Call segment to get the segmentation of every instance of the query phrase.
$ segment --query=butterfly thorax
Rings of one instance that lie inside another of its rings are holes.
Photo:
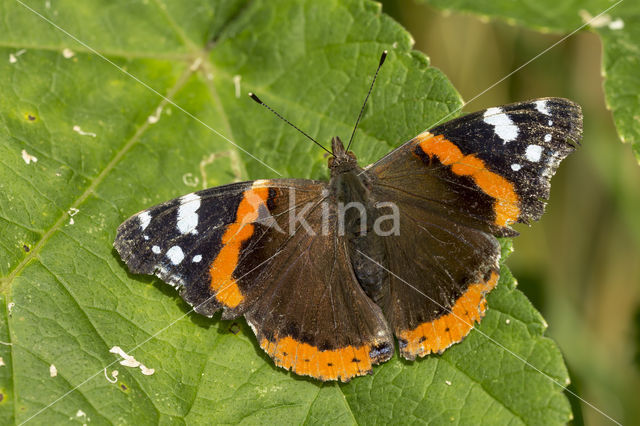
[[[377,303],[382,301],[388,289],[387,275],[385,269],[387,265],[386,251],[383,238],[374,232],[374,224],[379,215],[374,203],[370,196],[371,183],[370,178],[364,170],[358,166],[356,156],[351,152],[346,152],[340,139],[336,137],[332,141],[333,156],[328,163],[331,173],[330,187],[332,198],[337,205],[338,234],[346,238],[348,252],[354,273],[360,285],[370,299]]]

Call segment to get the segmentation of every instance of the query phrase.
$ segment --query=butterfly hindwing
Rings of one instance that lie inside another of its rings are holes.
[[[257,335],[259,344],[274,360],[277,365],[293,371],[301,375],[307,375],[324,380],[338,380],[347,381],[356,376],[370,373],[372,365],[388,360],[393,354],[393,335],[379,307],[367,297],[356,279],[347,253],[346,238],[337,234],[337,217],[335,205],[329,197],[323,204],[312,207],[305,218],[312,232],[304,231],[293,232],[290,240],[284,245],[272,265],[255,273],[255,277],[264,283],[265,291],[245,315],[247,320]]]

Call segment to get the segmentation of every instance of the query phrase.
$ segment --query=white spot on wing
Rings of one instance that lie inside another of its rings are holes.
[[[202,255],[198,254],[199,255],[195,255],[192,259],[192,262],[197,263],[199,263],[202,259]]]
[[[151,248],[151,249],[153,253],[158,254],[162,253],[161,252],[161,250],[159,246],[155,245]]]
[[[147,228],[152,218],[149,212],[146,211],[141,213],[137,216],[140,222],[140,226],[143,231]]]
[[[503,141],[505,143],[515,140],[518,136],[519,130],[508,115],[504,113],[502,109],[498,107],[493,107],[485,110],[483,117],[486,123],[494,126],[494,131]]]
[[[540,160],[542,153],[542,147],[538,145],[529,145],[526,149],[525,155],[527,160],[531,162],[537,162]]]
[[[180,264],[184,258],[184,254],[182,250],[179,246],[174,246],[167,250],[166,255],[173,264],[176,265]]]
[[[514,171],[518,171],[520,170],[522,166],[519,164],[513,163],[515,164],[511,164],[511,169]]]
[[[184,196],[180,199],[181,204],[178,211],[177,220],[177,228],[181,234],[185,234],[189,233],[193,234],[197,234],[198,216],[197,211],[199,208],[201,203],[200,198],[196,193],[192,193]]]
[[[547,100],[540,100],[535,102],[536,108],[538,111],[546,115],[550,115],[551,113],[549,109],[548,108]]]
[[[545,143],[546,142],[550,142],[552,138],[551,134],[546,134],[544,138]]]

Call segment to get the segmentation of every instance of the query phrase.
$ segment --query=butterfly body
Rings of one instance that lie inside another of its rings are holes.
[[[421,133],[370,166],[361,169],[354,154],[346,150],[339,138],[333,138],[329,182],[297,179],[274,179],[237,183],[188,194],[136,214],[120,225],[114,245],[132,273],[154,274],[180,289],[181,296],[199,313],[210,316],[222,308],[224,318],[245,317],[262,347],[278,366],[322,380],[346,380],[372,372],[372,366],[392,358],[397,339],[400,356],[409,359],[437,353],[462,340],[481,319],[486,309],[485,295],[498,284],[500,247],[496,237],[515,236],[510,224],[540,219],[549,193],[549,181],[560,161],[573,151],[582,131],[581,110],[574,102],[559,98],[545,98],[487,109],[463,116]]]

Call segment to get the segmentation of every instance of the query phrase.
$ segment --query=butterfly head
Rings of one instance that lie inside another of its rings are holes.
[[[357,168],[357,159],[354,153],[346,150],[343,143],[339,137],[334,137],[332,140],[332,155],[327,162],[332,175],[338,174],[345,171]]]

